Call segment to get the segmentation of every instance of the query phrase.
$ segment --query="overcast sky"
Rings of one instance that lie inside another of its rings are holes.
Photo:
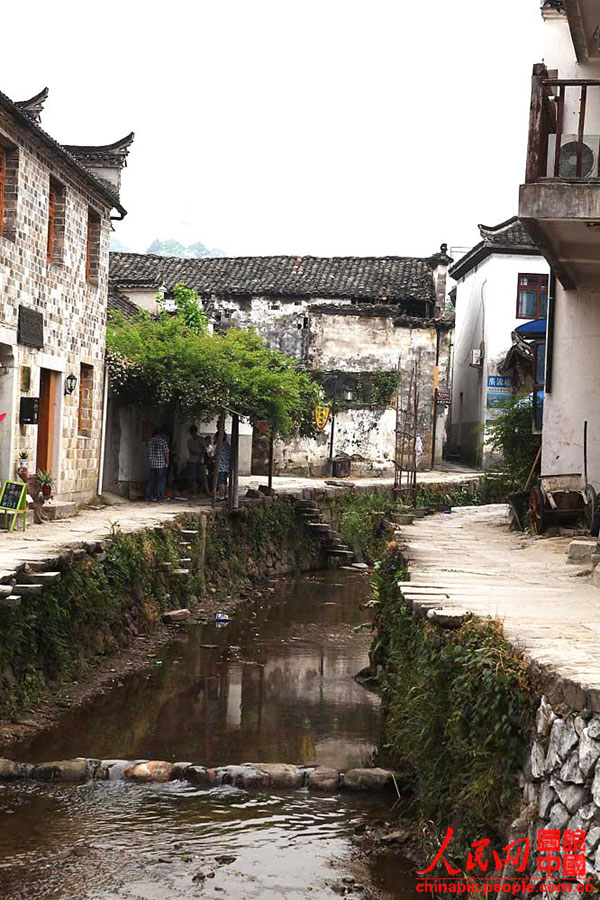
[[[28,98],[47,84],[51,90],[41,124],[58,140],[67,143],[109,143],[133,130],[136,136],[123,177],[122,201],[129,214],[115,233],[124,244],[143,253],[153,238],[199,241],[233,255],[303,254],[326,255],[430,255],[442,243],[468,245],[478,241],[477,223],[494,224],[515,214],[525,162],[531,66],[543,56],[539,0],[302,0],[164,0],[160,3],[105,0],[100,4],[30,0],[25,6],[13,4],[3,11],[3,41],[1,89],[15,100]]]

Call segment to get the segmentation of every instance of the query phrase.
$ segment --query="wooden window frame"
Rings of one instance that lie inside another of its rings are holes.
[[[541,304],[541,298],[544,288],[546,295],[546,311],[547,309],[549,281],[549,276],[544,273],[530,273],[522,272],[518,274],[517,285],[516,312],[516,318],[528,321],[542,317]],[[536,302],[536,310],[534,316],[524,315],[520,313],[520,304],[521,290],[533,291],[535,289],[537,293]],[[521,285],[521,278],[536,279],[536,285],[527,288]]]
[[[88,207],[86,243],[85,275],[87,284],[98,285],[100,253],[101,230],[102,220],[100,214],[93,207]]]
[[[55,238],[56,216],[56,208],[58,200],[58,190],[56,184],[50,179],[48,199],[48,227],[47,250],[47,262],[52,264],[54,257]]]
[[[78,437],[90,438],[92,433],[93,417],[94,370],[92,365],[80,362],[79,383],[78,410]],[[89,399],[85,393],[89,390],[90,394]]]

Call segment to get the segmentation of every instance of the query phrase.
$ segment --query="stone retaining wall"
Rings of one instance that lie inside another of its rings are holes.
[[[537,831],[541,829],[568,830],[586,832],[586,844],[587,874],[600,877],[600,764],[600,716],[588,710],[570,710],[561,704],[553,708],[543,695],[536,715],[535,734],[531,747],[526,754],[524,767],[519,777],[523,792],[523,808],[520,818],[522,832],[526,833],[535,849]]]

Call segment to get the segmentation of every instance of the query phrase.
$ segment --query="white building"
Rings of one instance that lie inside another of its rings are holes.
[[[588,469],[590,483],[600,486],[600,381],[597,362],[600,357],[600,95],[599,4],[590,0],[553,0],[542,5],[546,33],[545,64],[534,65],[526,176],[520,191],[519,215],[554,272],[550,280],[547,345],[546,389],[541,468],[542,477],[583,473],[584,461],[583,435],[587,423]]]
[[[111,301],[158,312],[157,291],[168,300],[179,281],[196,290],[215,329],[254,328],[272,347],[294,357],[321,380],[329,402],[335,403],[336,415],[316,437],[300,437],[275,442],[274,469],[276,474],[324,475],[330,471],[330,457],[342,457],[345,465],[349,459],[352,475],[393,475],[396,435],[396,392],[399,364],[407,386],[413,366],[418,365],[419,397],[417,429],[422,448],[420,468],[432,468],[441,460],[447,404],[450,321],[444,315],[447,269],[451,261],[445,243],[432,257],[257,257],[184,259],[125,253],[111,253]],[[106,483],[123,492],[137,479],[129,448],[141,444],[139,414],[121,408],[109,415]],[[268,441],[249,426],[240,441],[240,473],[252,467],[252,474],[264,475],[267,465]],[[185,447],[180,437],[181,463],[185,463]],[[146,416],[146,429],[153,417]]]
[[[517,218],[513,218],[494,227],[478,226],[482,240],[449,269],[449,273],[457,282],[455,290],[455,329],[452,368],[452,398],[449,434],[449,453],[457,456],[464,462],[485,467],[493,461],[491,452],[485,443],[485,424],[494,417],[499,406],[518,386],[513,383],[511,375],[502,370],[502,364],[512,344],[511,333],[526,321],[546,316],[549,266]]]

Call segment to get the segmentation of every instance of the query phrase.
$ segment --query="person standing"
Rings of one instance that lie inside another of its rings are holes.
[[[228,439],[227,434],[224,434],[220,453],[219,462],[218,485],[218,498],[221,502],[227,499],[228,487],[229,465],[230,467],[231,446]]]
[[[206,435],[205,440],[205,468],[208,478],[208,492],[212,497],[213,486],[214,488],[215,466],[215,458],[216,446],[211,435]]]
[[[208,494],[208,489],[204,459],[205,451],[205,443],[203,438],[198,433],[197,425],[192,425],[189,429],[189,437],[187,442],[188,456],[187,476],[189,480],[194,494],[199,488],[204,494]]]
[[[148,480],[146,485],[145,496],[146,500],[157,501],[161,501],[165,499],[166,478],[169,461],[169,446],[165,437],[160,429],[155,429],[151,438],[148,444],[148,459],[149,465]]]

